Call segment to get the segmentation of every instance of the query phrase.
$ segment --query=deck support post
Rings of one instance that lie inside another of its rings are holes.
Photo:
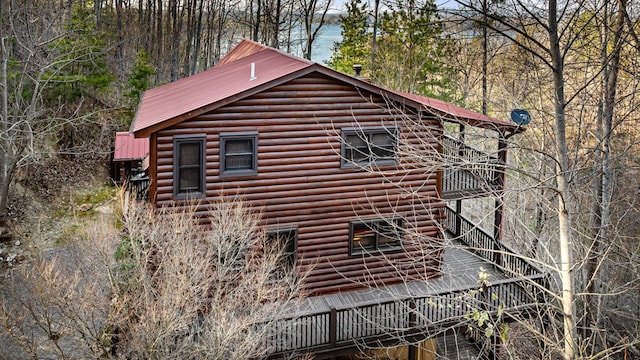
[[[504,211],[504,198],[506,174],[507,150],[507,145],[504,134],[500,134],[500,137],[498,141],[498,164],[495,170],[496,193],[494,219],[494,230],[493,234],[494,246],[494,261],[498,266],[502,266],[502,261],[500,251],[500,243],[502,238]]]
[[[456,200],[455,211],[455,221],[454,238],[458,238],[462,235],[461,232],[462,218],[461,220],[462,204],[462,200]]]
[[[332,306],[330,309],[329,318],[329,341],[332,347],[335,347],[337,340],[337,313],[336,308]]]
[[[416,318],[416,306],[415,301],[413,298],[409,300],[409,331],[412,332],[417,325]],[[408,360],[417,360],[417,356],[416,347],[413,343],[408,343]]]
[[[414,344],[409,344],[408,347],[408,360],[417,360],[417,356],[416,347]]]
[[[455,237],[457,238],[461,236],[461,225],[462,221],[461,217],[462,209],[462,199],[457,199],[456,202],[456,206],[455,229]],[[463,159],[465,154],[465,147],[464,149],[465,141],[465,126],[461,123],[459,126],[459,140],[461,145],[458,150],[458,154],[461,159]]]

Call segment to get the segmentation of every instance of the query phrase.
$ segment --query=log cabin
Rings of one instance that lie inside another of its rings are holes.
[[[330,358],[360,350],[364,344],[384,346],[389,329],[378,323],[383,314],[394,313],[398,323],[384,325],[404,328],[403,341],[424,342],[435,323],[449,326],[465,316],[464,306],[450,306],[466,290],[477,288],[477,271],[481,267],[496,269],[497,285],[486,289],[486,294],[499,294],[497,301],[506,301],[515,308],[540,301],[527,284],[543,281],[541,272],[501,243],[502,217],[507,138],[523,130],[520,126],[483,115],[439,100],[391,90],[245,39],[211,69],[147,91],[143,96],[130,131],[137,138],[149,139],[148,200],[157,207],[183,207],[193,200],[200,202],[200,213],[207,214],[207,203],[223,196],[239,196],[260,210],[265,232],[285,237],[292,270],[305,273],[304,290],[313,304],[308,313],[292,315],[273,336],[272,358],[312,352],[317,358]],[[491,224],[483,229],[462,215],[463,201],[482,197],[496,198]],[[493,133],[495,145],[488,153],[465,144],[464,134],[469,127]],[[474,250],[465,256],[446,250],[448,237]],[[409,344],[405,358],[418,358],[415,349]],[[433,302],[442,301],[439,310],[434,312]],[[280,335],[284,328],[289,336]]]

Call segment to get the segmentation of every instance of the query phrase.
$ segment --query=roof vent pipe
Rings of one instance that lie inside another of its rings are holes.
[[[251,72],[250,81],[256,80],[257,78],[256,74],[255,73],[255,63],[252,62],[251,65]]]
[[[355,74],[355,77],[360,77],[361,72],[362,68],[362,65],[360,64],[354,64],[352,67]]]

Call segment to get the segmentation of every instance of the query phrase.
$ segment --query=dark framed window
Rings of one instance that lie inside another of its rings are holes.
[[[192,196],[198,196],[204,194],[205,186],[205,164],[206,142],[205,136],[199,137],[178,137],[174,138],[174,194],[178,198],[184,198]]]
[[[404,236],[403,217],[394,217],[392,218],[361,220],[353,220],[350,222],[349,243],[349,249],[350,255],[374,252],[379,252],[391,250],[397,250],[402,248],[402,240]]]
[[[342,158],[341,167],[352,167],[372,165],[378,165],[395,164],[398,139],[397,141],[397,128],[392,128],[377,127],[373,128],[350,128],[342,130],[342,141],[341,152]]]
[[[258,133],[253,132],[251,133],[226,133],[220,134],[220,176],[244,176],[255,175],[258,173],[257,162],[257,153]]]
[[[294,270],[297,257],[296,258],[298,233],[297,227],[292,228],[276,229],[275,230],[267,231],[265,248],[269,251],[269,250],[278,252],[282,255],[280,259],[278,268],[290,272]]]

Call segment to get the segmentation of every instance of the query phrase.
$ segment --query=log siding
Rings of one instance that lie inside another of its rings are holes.
[[[369,171],[361,168],[341,168],[341,149],[342,129],[386,127],[398,129],[400,155],[404,146],[421,146],[428,152],[438,152],[442,125],[435,119],[420,119],[423,130],[407,129],[402,118],[418,121],[418,114],[400,112],[397,104],[391,105],[380,96],[362,92],[352,86],[319,74],[309,74],[159,131],[152,136],[151,165],[156,181],[152,186],[157,207],[181,207],[187,205],[174,198],[174,138],[187,135],[202,134],[206,137],[205,164],[205,200],[215,202],[222,196],[240,196],[260,211],[265,229],[298,227],[297,268],[306,275],[305,290],[310,294],[323,294],[371,286],[384,285],[438,276],[443,246],[443,223],[445,203],[439,198],[440,172],[436,167],[424,167],[399,155],[398,164],[386,165]],[[406,234],[400,251],[349,255],[349,236],[350,220],[402,216]],[[246,176],[220,176],[220,133],[258,133],[257,174]],[[203,216],[207,211],[206,201],[197,209]]]

